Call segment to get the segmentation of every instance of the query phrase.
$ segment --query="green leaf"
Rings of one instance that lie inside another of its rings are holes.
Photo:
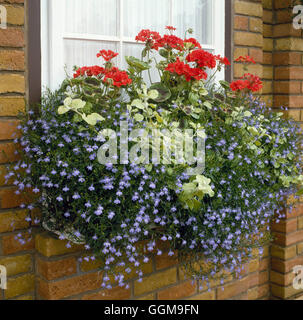
[[[148,93],[148,97],[153,100],[157,99],[159,95],[158,91],[156,90],[150,90]]]
[[[135,113],[134,119],[139,122],[143,121],[144,120],[144,116],[142,114],[138,113],[136,115]]]
[[[71,104],[71,108],[76,110],[84,108],[84,107],[86,104],[86,102],[81,100],[82,99],[76,99],[74,100],[73,100]]]
[[[61,115],[66,113],[71,110],[70,109],[70,108],[65,106],[60,106],[58,109],[58,114]]]
[[[68,97],[64,100],[64,106],[69,107],[70,107],[70,106],[72,103],[72,98]]]
[[[200,118],[201,117],[197,114],[193,113],[190,115],[195,119],[199,120]]]
[[[131,106],[138,107],[136,108],[144,110],[145,108],[145,107],[142,101],[138,99],[134,99],[131,105]]]
[[[151,164],[147,165],[146,164],[145,169],[149,172],[151,172],[153,168],[153,165]]]
[[[205,88],[203,88],[199,90],[199,95],[204,96],[205,96],[209,93],[208,92]]]
[[[194,193],[196,189],[196,184],[194,183],[187,183],[183,184],[183,191],[188,194]]]
[[[191,92],[189,95],[189,100],[191,104],[196,105],[199,99],[199,96],[196,94]]]
[[[163,84],[159,82],[160,83],[155,83],[151,85],[150,89],[152,90],[156,90],[158,92],[158,96],[154,99],[153,100],[158,103],[166,101],[171,98],[171,94],[172,96],[170,89],[168,88]]]
[[[229,90],[230,89],[230,85],[229,82],[222,80],[218,82],[220,83],[220,84],[224,89]]]
[[[150,69],[152,67],[147,63],[142,61],[134,57],[130,56],[126,56],[125,59],[129,66],[130,66],[136,69],[137,70],[142,71]]]
[[[164,49],[161,49],[160,48],[159,53],[162,57],[167,58],[168,56],[168,51]]]
[[[94,114],[91,114],[87,116],[84,113],[82,116],[83,120],[87,122],[89,124],[95,126],[98,120],[99,121],[104,121],[105,119],[100,115],[96,113],[92,113]]]
[[[206,101],[202,104],[210,110],[212,109],[212,106],[210,102],[208,101]]]
[[[74,114],[73,118],[73,122],[76,122],[77,123],[82,121],[82,117],[78,114],[76,114],[78,113]]]

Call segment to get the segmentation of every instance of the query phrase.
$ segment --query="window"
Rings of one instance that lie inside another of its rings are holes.
[[[225,28],[225,0],[88,0],[50,0],[41,2],[42,66],[42,85],[55,89],[66,76],[66,71],[70,76],[74,65],[80,66],[100,64],[100,60],[95,55],[102,49],[110,49],[119,53],[118,66],[122,68],[126,67],[124,55],[133,55],[138,57],[143,46],[135,41],[135,37],[140,30],[148,28],[163,33],[166,25],[172,25],[177,28],[176,35],[183,37],[186,29],[193,28],[195,37],[200,41],[204,49],[224,56]],[[224,79],[224,74],[223,70],[217,78]]]

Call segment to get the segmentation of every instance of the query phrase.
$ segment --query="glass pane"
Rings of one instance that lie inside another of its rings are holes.
[[[194,36],[203,44],[212,44],[212,20],[213,22],[212,13],[212,0],[173,0],[173,24],[177,29],[176,34],[181,37],[184,37],[184,32],[191,27],[194,31]]]
[[[149,29],[154,30],[160,32],[164,32],[165,28],[169,23],[169,13],[170,9],[169,0],[124,0],[124,36],[133,38],[137,35],[140,30],[145,29]]]
[[[66,4],[66,32],[79,33],[86,33],[110,36],[116,36],[118,33],[118,7],[117,0],[63,0]]]
[[[102,58],[97,58],[96,55],[99,51],[103,49],[108,50],[117,51],[117,44],[112,42],[87,41],[85,40],[64,40],[64,51],[65,55],[64,60],[67,66],[67,71],[69,75],[73,75],[73,67],[76,66],[80,67],[87,66],[97,65],[101,65],[103,62]],[[117,65],[118,61],[117,58],[113,60]]]

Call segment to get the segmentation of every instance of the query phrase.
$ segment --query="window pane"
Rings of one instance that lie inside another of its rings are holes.
[[[102,58],[97,58],[96,55],[99,51],[103,49],[107,50],[109,49],[115,51],[117,50],[117,44],[109,42],[90,41],[80,40],[65,40],[64,43],[65,55],[64,60],[67,65],[67,70],[69,75],[73,75],[73,68],[75,65],[80,67],[84,66],[101,65],[103,62]],[[117,62],[117,59],[114,60]]]
[[[74,33],[86,33],[110,36],[116,36],[118,33],[118,7],[117,0],[63,0],[66,4],[66,31]]]
[[[201,43],[206,44],[212,44],[212,0],[174,0],[173,9],[173,24],[177,29],[176,34],[181,37],[184,37],[184,32],[191,27],[194,31],[194,35]]]
[[[154,30],[160,32],[164,32],[165,26],[169,24],[169,13],[170,9],[169,0],[124,0],[124,36],[133,38],[137,35],[140,30],[145,29],[149,29]]]

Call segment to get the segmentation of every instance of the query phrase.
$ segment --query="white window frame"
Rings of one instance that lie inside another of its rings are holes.
[[[41,17],[42,63],[42,84],[43,88],[48,87],[54,90],[58,85],[58,79],[64,79],[65,75],[64,66],[64,40],[73,40],[100,41],[113,42],[118,44],[119,52],[122,52],[124,43],[134,44],[138,43],[133,38],[123,37],[124,31],[123,14],[120,14],[119,29],[119,36],[103,36],[94,34],[74,33],[69,33],[65,32],[65,27],[64,23],[65,19],[65,5],[61,3],[65,0],[43,0],[41,4]],[[212,44],[201,44],[204,50],[211,50],[215,53],[225,57],[225,0],[212,0],[212,11],[214,16],[212,20]],[[173,10],[174,0],[170,0],[170,25],[174,25],[173,16]],[[217,80],[222,80],[225,78],[224,69],[216,77]],[[124,0],[119,0],[119,10],[123,13]],[[122,66],[124,57],[120,53],[118,62],[118,66]],[[52,23],[52,21],[61,22],[63,23]]]

